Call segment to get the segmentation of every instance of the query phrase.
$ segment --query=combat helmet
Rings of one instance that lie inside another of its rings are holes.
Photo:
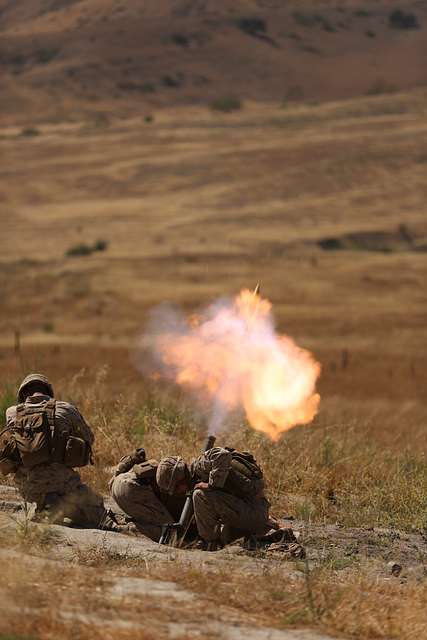
[[[163,458],[159,463],[156,474],[156,480],[158,485],[161,490],[171,495],[175,492],[176,486],[187,478],[188,473],[187,466],[183,458],[171,456],[172,457]]]
[[[17,396],[20,403],[25,402],[25,391],[31,384],[36,383],[40,384],[45,390],[48,395],[53,398],[54,396],[54,391],[52,386],[47,377],[42,374],[34,373],[25,377],[19,387]]]

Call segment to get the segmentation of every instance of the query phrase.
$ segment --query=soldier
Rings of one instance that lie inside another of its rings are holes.
[[[157,470],[157,483],[161,489],[171,494],[183,495],[193,489],[194,514],[200,539],[197,548],[214,550],[242,536],[263,535],[274,525],[269,518],[269,503],[264,494],[264,483],[261,470],[251,454],[240,452],[227,448],[213,447],[187,465],[181,457],[170,457],[162,459]]]
[[[18,390],[18,405],[9,407],[6,412],[6,428],[0,441],[0,470],[3,475],[14,473],[14,481],[25,501],[36,504],[35,519],[47,519],[53,523],[118,530],[105,511],[102,498],[82,482],[80,476],[74,468],[84,466],[92,462],[93,433],[76,407],[66,402],[55,400],[52,386],[47,378],[40,374],[31,374],[24,379]]]
[[[156,480],[156,474],[159,463],[155,460],[146,460],[145,449],[139,448],[133,453],[122,458],[116,468],[114,475],[110,481],[110,487],[111,495],[118,506],[124,513],[128,522],[134,525],[135,532],[142,533],[157,542],[160,538],[163,525],[175,522],[179,519],[185,502],[185,496],[173,496],[160,490]]]

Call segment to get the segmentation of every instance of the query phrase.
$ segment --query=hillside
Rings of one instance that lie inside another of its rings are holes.
[[[23,2],[0,0],[0,39],[1,99],[0,116],[4,123],[70,118],[76,119],[89,112],[112,112],[126,114],[162,106],[206,104],[231,95],[241,100],[285,102],[323,101],[425,86],[427,82],[427,7],[424,2],[387,0],[369,2],[365,0],[332,2],[239,0],[157,0],[27,0]]]
[[[422,344],[426,344],[425,296],[427,230],[425,210],[426,192],[426,148],[425,91],[419,91],[322,105],[281,108],[250,106],[227,116],[196,107],[157,112],[152,122],[141,118],[84,121],[41,126],[37,129],[3,129],[0,144],[3,163],[0,191],[2,232],[0,239],[2,312],[0,323],[0,339],[6,350],[2,374],[11,380],[17,367],[12,350],[15,329],[20,332],[28,363],[35,362],[57,375],[109,361],[118,380],[131,377],[139,385],[139,375],[133,371],[128,354],[143,328],[149,309],[167,300],[192,311],[221,295],[232,295],[261,281],[263,294],[272,300],[279,327],[313,350],[323,365],[321,393],[371,400],[387,398],[423,399],[425,372]],[[54,365],[47,345],[68,350]],[[28,347],[42,348],[34,360]],[[112,353],[93,353],[94,348],[109,348]]]

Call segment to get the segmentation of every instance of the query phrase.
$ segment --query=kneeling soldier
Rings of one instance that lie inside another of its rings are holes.
[[[156,480],[156,474],[159,463],[155,460],[146,460],[144,448],[140,448],[133,453],[122,458],[116,468],[114,477],[110,480],[110,489],[112,497],[118,506],[125,513],[127,522],[134,525],[136,532],[141,533],[157,542],[161,535],[163,525],[170,524],[179,519],[185,502],[185,496],[172,496],[160,489]]]
[[[14,480],[24,500],[36,504],[36,518],[45,518],[54,523],[117,530],[105,511],[102,498],[81,481],[80,475],[73,469],[92,462],[93,433],[76,407],[66,402],[55,400],[52,386],[47,378],[40,374],[31,374],[24,379],[18,390],[18,405],[9,407],[6,412],[6,428],[0,440],[0,472],[4,475],[14,472]]]
[[[264,484],[262,471],[251,454],[227,448],[213,447],[187,465],[181,457],[170,457],[162,459],[157,470],[157,482],[160,488],[168,493],[182,495],[193,489],[193,501],[195,518],[200,539],[199,549],[214,549],[243,536],[263,535],[271,528],[272,524],[269,518],[269,503],[264,494]]]

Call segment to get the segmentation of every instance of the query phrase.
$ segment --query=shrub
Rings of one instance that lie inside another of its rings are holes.
[[[93,251],[92,247],[83,243],[79,244],[71,247],[67,250],[65,255],[69,257],[77,257],[90,255]]]
[[[46,64],[53,60],[57,55],[58,53],[58,49],[53,49],[55,48],[48,49],[44,48],[37,51],[36,51],[35,55],[37,63]]]
[[[40,130],[34,127],[25,127],[27,128],[23,128],[21,132],[21,136],[26,137],[34,137],[40,135]]]
[[[398,29],[416,29],[421,28],[416,15],[411,13],[406,13],[399,9],[397,9],[390,13],[389,18],[389,23],[390,27]]]
[[[215,111],[219,111],[227,113],[238,110],[242,108],[242,103],[240,99],[234,96],[225,96],[216,99],[210,103],[210,108]]]
[[[98,239],[93,245],[82,243],[73,246],[68,249],[65,254],[68,257],[78,257],[91,255],[94,252],[100,252],[105,251],[108,247],[108,241],[102,239]]]
[[[296,23],[302,26],[307,27],[311,27],[318,23],[320,17],[316,14],[309,14],[298,11],[293,11],[292,15]]]
[[[93,247],[93,251],[105,251],[108,247],[108,241],[102,239],[98,239],[94,244]]]
[[[263,19],[256,17],[245,17],[240,19],[236,21],[237,26],[245,33],[252,36],[256,36],[262,33],[266,33],[267,29],[267,25]]]
[[[177,45],[177,46],[188,47],[190,43],[189,39],[186,35],[178,33],[174,33],[171,37],[173,43]]]
[[[362,9],[358,9],[353,12],[356,17],[367,17],[371,16],[371,12],[367,11],[369,10]]]
[[[164,75],[166,76],[163,76],[162,81],[163,85],[170,88],[177,88],[181,86],[182,82],[180,78],[168,75]]]
[[[336,29],[324,16],[317,14],[311,14],[298,11],[294,11],[292,15],[296,23],[301,26],[308,27],[320,26],[326,31],[331,33],[336,31]]]
[[[45,333],[53,333],[55,329],[54,324],[51,322],[45,322],[42,326],[42,331]]]
[[[154,93],[156,90],[156,88],[154,84],[150,82],[146,82],[141,85],[141,92],[146,93]]]

